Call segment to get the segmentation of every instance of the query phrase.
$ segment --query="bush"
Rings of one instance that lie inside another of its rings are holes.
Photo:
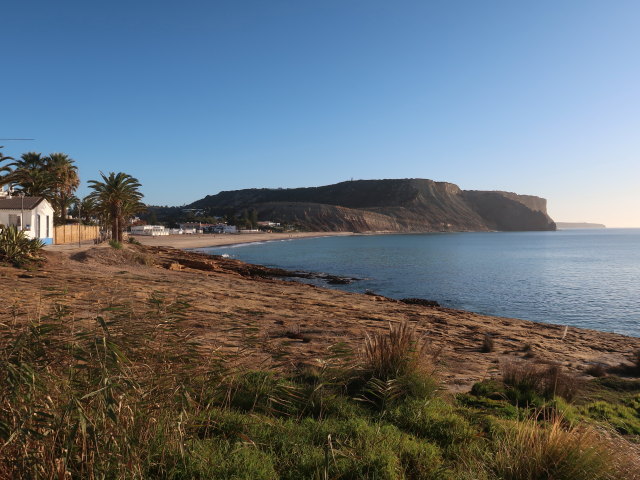
[[[44,245],[40,239],[30,239],[24,231],[20,231],[14,226],[4,228],[0,232],[0,261],[6,261],[16,266],[20,266],[28,262],[41,260],[40,254]]]
[[[118,250],[123,248],[123,247],[122,243],[114,239],[110,239],[112,240],[109,240],[109,245],[113,248]]]

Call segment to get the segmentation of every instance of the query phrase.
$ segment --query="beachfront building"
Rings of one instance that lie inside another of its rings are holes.
[[[218,224],[210,227],[208,230],[211,233],[221,234],[224,233],[237,233],[237,227],[234,225]]]
[[[169,235],[170,231],[163,226],[157,225],[139,225],[137,226],[132,226],[130,234],[134,235],[157,236]]]
[[[54,215],[54,210],[47,200],[42,197],[32,197],[16,195],[12,195],[7,192],[0,192],[0,229],[4,226],[15,226],[20,230],[24,231],[27,237],[40,239],[45,244],[54,244],[54,227],[53,223]]]
[[[186,234],[200,234],[204,233],[204,229],[212,225],[211,224],[198,222],[186,222],[179,224],[179,228]]]

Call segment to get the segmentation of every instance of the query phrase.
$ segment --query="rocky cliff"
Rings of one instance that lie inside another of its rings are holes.
[[[292,223],[312,230],[421,232],[443,231],[534,230],[555,230],[555,224],[546,212],[546,200],[538,197],[498,191],[464,191],[454,184],[423,179],[393,179],[389,180],[359,180],[318,187],[286,189],[251,189],[221,192],[216,195],[206,197],[191,204],[188,208],[207,208],[220,214],[232,212],[238,213],[246,209],[256,209],[260,219]]]

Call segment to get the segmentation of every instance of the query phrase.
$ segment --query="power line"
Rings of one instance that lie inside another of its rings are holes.
[[[30,141],[35,140],[34,138],[0,138],[0,141]]]

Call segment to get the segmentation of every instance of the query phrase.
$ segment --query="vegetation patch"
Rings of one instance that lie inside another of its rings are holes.
[[[0,478],[25,479],[39,478],[228,479],[490,479],[632,479],[637,464],[625,456],[625,442],[612,448],[608,439],[589,426],[573,427],[570,418],[528,414],[526,410],[511,404],[507,395],[511,386],[487,381],[453,401],[439,395],[433,352],[413,326],[401,324],[365,341],[361,353],[336,344],[318,364],[288,370],[250,368],[242,351],[223,353],[207,350],[192,341],[188,326],[190,306],[186,299],[157,293],[150,296],[143,311],[135,311],[127,304],[107,304],[91,318],[76,318],[65,302],[65,293],[52,292],[58,302],[47,314],[33,319],[17,317],[11,326],[0,324]],[[627,409],[611,411],[591,405],[580,418],[599,415],[599,422],[615,422],[624,417],[628,434],[633,432]],[[628,403],[626,409],[638,408],[636,403]],[[555,410],[569,407],[559,402]],[[624,391],[636,400],[636,393]]]
[[[17,267],[21,267],[33,263],[42,261],[41,251],[44,245],[41,240],[28,238],[24,231],[20,231],[14,226],[4,227],[0,225],[0,262],[5,262]]]

